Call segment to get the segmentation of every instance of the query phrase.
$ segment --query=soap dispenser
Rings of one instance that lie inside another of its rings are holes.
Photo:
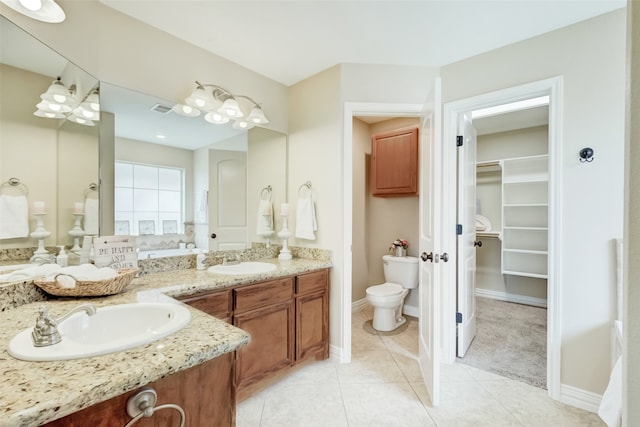
[[[60,250],[58,255],[56,258],[56,263],[60,266],[65,268],[68,264],[68,255],[66,254],[64,246],[60,246]]]
[[[205,263],[206,257],[202,250],[203,249],[199,249],[196,258],[196,266],[197,270],[205,270],[207,267]]]

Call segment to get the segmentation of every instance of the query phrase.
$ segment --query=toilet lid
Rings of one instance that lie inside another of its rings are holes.
[[[366,293],[375,296],[382,296],[380,297],[396,295],[402,293],[403,289],[404,289],[401,285],[387,282],[383,284],[379,285],[372,286],[366,289]]]

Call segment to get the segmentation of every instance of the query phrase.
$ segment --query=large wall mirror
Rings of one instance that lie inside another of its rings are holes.
[[[103,111],[113,115],[115,176],[115,234],[137,234],[139,249],[152,251],[154,256],[162,255],[162,248],[171,248],[184,239],[194,242],[198,248],[209,250],[244,249],[256,242],[266,242],[266,238],[257,233],[259,204],[261,199],[269,199],[273,207],[286,200],[287,158],[287,135],[260,127],[247,130],[234,129],[230,124],[218,125],[206,122],[202,117],[185,117],[171,111],[172,102],[101,81],[101,107]],[[153,181],[163,174],[184,179],[180,199],[173,198],[170,189],[165,192],[167,199],[163,201],[162,189],[158,194],[146,180],[147,173]],[[167,209],[156,212],[154,206],[163,206]],[[155,171],[156,167],[161,168],[158,175]],[[143,208],[148,203],[150,209]]]
[[[72,111],[66,113],[67,106],[52,118],[35,115],[43,95],[57,78],[66,89],[70,88],[73,99],[70,109],[74,109],[92,93],[97,96],[98,80],[64,58],[5,18],[0,17],[0,196],[4,196],[4,207],[19,215],[17,221],[0,229],[0,249],[37,247],[38,241],[30,235],[36,228],[36,213],[43,212],[40,216],[44,229],[51,233],[44,240],[44,246],[73,245],[75,237],[70,231],[74,228],[78,212],[84,212],[84,205],[88,198],[97,201],[96,186],[98,182],[98,122],[88,120],[84,125],[71,121]],[[28,225],[28,235],[24,235],[24,220]],[[91,218],[96,223],[98,219],[97,215]]]

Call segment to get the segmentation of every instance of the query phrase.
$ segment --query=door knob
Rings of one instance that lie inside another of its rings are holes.
[[[482,241],[474,241],[474,247],[482,247]]]
[[[215,239],[217,237],[216,233],[213,233],[209,236],[213,239]]]
[[[445,252],[440,255],[439,254],[439,259],[446,263],[449,259],[449,257],[448,253]]]
[[[434,260],[433,253],[431,252],[427,254],[426,252],[423,252],[420,257],[424,262],[429,261],[433,262]]]

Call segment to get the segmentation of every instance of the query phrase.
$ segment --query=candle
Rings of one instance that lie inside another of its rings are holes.
[[[83,214],[84,212],[84,204],[81,202],[74,202],[73,214]]]
[[[33,204],[33,213],[36,214],[44,214],[46,213],[45,208],[45,202],[43,201],[34,201]]]
[[[288,216],[289,214],[289,204],[287,203],[282,203],[281,206],[281,216]]]

